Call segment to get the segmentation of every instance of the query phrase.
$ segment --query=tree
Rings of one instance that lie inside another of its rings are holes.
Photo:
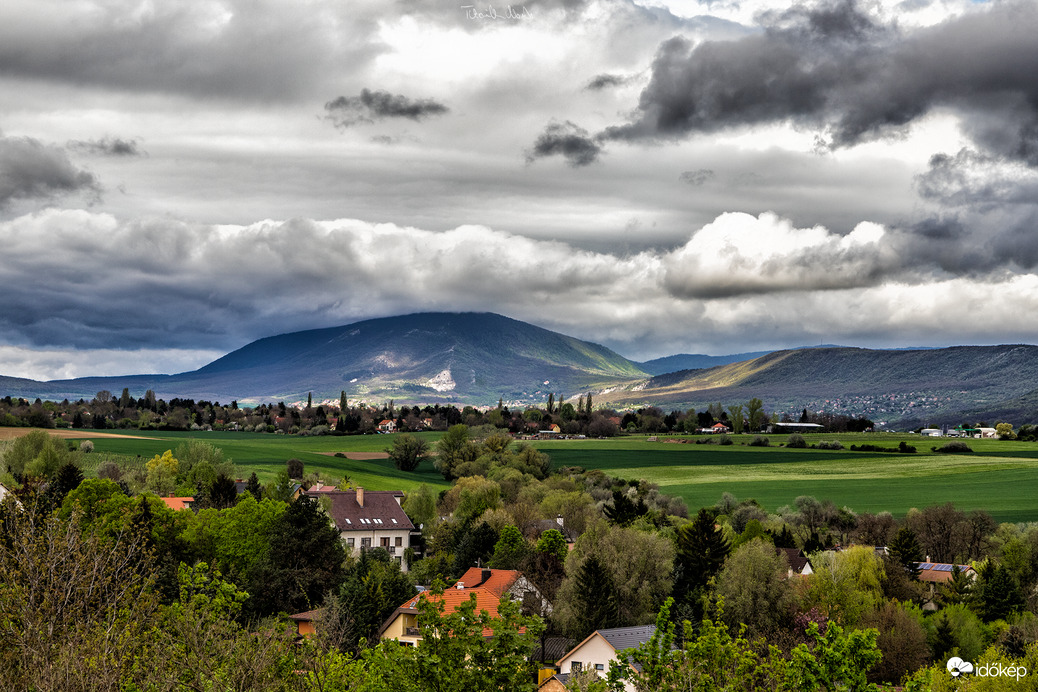
[[[888,550],[892,559],[903,568],[905,572],[917,578],[921,571],[919,563],[923,562],[923,552],[915,534],[908,526],[902,526],[888,546]]]
[[[746,405],[747,411],[747,416],[751,432],[758,432],[763,428],[766,421],[766,416],[763,409],[763,402],[758,398],[755,397],[750,399]]]
[[[730,551],[730,545],[720,530],[715,527],[714,519],[707,510],[701,508],[693,521],[680,527],[675,533],[674,594],[676,605],[675,614],[682,618],[691,619],[695,622],[701,619],[702,612],[698,605],[699,600],[710,578],[718,573]]]
[[[434,464],[446,480],[453,480],[458,477],[455,472],[457,468],[464,463],[474,461],[479,453],[478,447],[469,439],[469,430],[467,425],[459,424],[450,427],[437,443],[437,457]]]
[[[575,587],[573,591],[575,617],[572,630],[578,639],[596,630],[619,626],[621,622],[618,603],[618,595],[611,575],[595,555],[590,555],[581,565],[575,579]]]
[[[728,560],[717,577],[717,595],[723,602],[722,616],[734,632],[744,623],[752,636],[766,636],[775,632],[781,624],[781,619],[792,598],[790,582],[787,578],[788,565],[784,554],[778,554],[771,542],[755,539],[737,549]]]
[[[146,463],[148,488],[160,495],[166,495],[172,493],[175,488],[176,478],[179,467],[179,462],[173,455],[171,450],[167,450],[161,455],[156,455]]]
[[[262,499],[262,495],[263,491],[258,479],[258,476],[254,470],[250,475],[246,483],[246,489],[257,501]]]
[[[429,486],[423,483],[418,488],[407,493],[402,503],[402,508],[415,526],[420,528],[424,531],[430,531],[438,519],[436,508],[436,498]]]
[[[996,423],[995,430],[1001,440],[1011,440],[1016,439],[1016,435],[1013,432],[1013,424],[1005,422]]]
[[[158,601],[151,587],[152,564],[144,536],[127,528],[110,535],[83,524],[79,510],[64,518],[48,511],[37,495],[24,495],[20,508],[9,502],[0,504],[0,524],[3,528],[0,546],[0,685],[2,689],[30,689],[45,692],[64,690],[118,690],[147,636]]]
[[[254,613],[266,615],[282,611],[291,613],[314,608],[323,601],[326,593],[340,583],[345,557],[339,534],[316,501],[304,496],[289,505],[287,510],[273,522],[269,535],[269,546],[266,553],[252,570],[250,581],[251,605]]]
[[[372,689],[393,690],[400,692],[498,692],[502,690],[533,692],[535,685],[534,665],[529,659],[534,640],[544,626],[539,617],[521,615],[519,602],[501,600],[496,618],[484,610],[477,611],[475,595],[448,613],[443,603],[441,586],[418,602],[418,625],[422,639],[416,647],[401,646],[395,642],[385,642],[365,653]]]
[[[304,463],[302,460],[295,458],[291,458],[286,463],[286,471],[291,479],[301,479],[305,476],[304,469]]]
[[[733,434],[739,434],[742,432],[744,423],[743,414],[743,405],[740,404],[728,406],[729,418],[732,428]]]
[[[856,626],[867,611],[874,610],[882,598],[881,583],[883,578],[882,565],[870,546],[855,546],[840,552],[819,553],[813,557],[814,574],[809,577],[809,602],[817,606],[827,618],[846,626]]]
[[[562,533],[556,529],[548,529],[542,533],[536,544],[536,551],[555,556],[560,562],[564,561],[568,552],[568,545]]]
[[[416,470],[419,464],[429,458],[429,446],[427,441],[423,438],[416,437],[409,434],[401,434],[396,437],[391,448],[385,450],[393,461],[397,469],[409,472]]]
[[[369,646],[377,642],[379,628],[398,606],[416,594],[416,590],[408,576],[401,571],[398,564],[382,547],[362,551],[360,557],[347,569],[345,578],[338,592],[338,597],[330,601],[331,618],[344,636],[339,646],[348,652],[359,653],[362,647],[361,640],[367,640]]]
[[[979,578],[976,588],[976,602],[979,613],[986,622],[1007,618],[1011,613],[1018,611],[1023,607],[1025,602],[1020,587],[1004,565],[995,566],[989,562],[981,569]]]
[[[508,525],[501,530],[498,540],[494,547],[493,555],[489,563],[490,567],[500,569],[516,569],[520,563],[530,551],[530,547],[518,528],[512,525]]]

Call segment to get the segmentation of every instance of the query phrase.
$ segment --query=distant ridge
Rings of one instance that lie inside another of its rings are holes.
[[[773,351],[760,351],[755,352],[715,356],[696,354],[680,354],[663,357],[643,362],[636,363],[642,370],[654,376],[683,370],[702,369],[754,359],[768,354]]]
[[[632,407],[657,406],[667,410],[705,407],[712,403],[734,404],[762,398],[768,411],[799,412],[803,409],[868,417],[895,427],[981,421],[1038,422],[1038,345],[1013,345],[883,350],[827,346],[725,356],[678,355],[636,364],[608,348],[492,313],[419,313],[272,336],[254,341],[195,371],[177,374],[86,378],[45,382],[0,376],[0,395],[59,400],[93,397],[101,389],[118,394],[125,386],[135,398],[151,388],[160,397],[244,403],[305,401],[310,392],[316,401],[337,400],[343,390],[351,401],[491,405],[502,399],[510,406],[543,404],[549,394],[572,399],[590,390],[598,406]],[[661,373],[677,365],[706,366]]]
[[[492,313],[422,313],[368,320],[342,326],[283,334],[259,339],[195,371],[169,376],[133,376],[114,378],[89,378],[41,383],[0,377],[0,387],[13,395],[71,399],[91,396],[100,389],[119,390],[128,386],[136,397],[151,388],[158,396],[249,402],[305,399],[311,391],[316,399],[338,399],[342,390],[352,399],[380,402],[391,397],[399,401],[479,403],[484,404],[502,399],[519,402],[544,402],[549,392],[565,396],[622,382],[642,380],[649,375],[632,362],[605,347]]]

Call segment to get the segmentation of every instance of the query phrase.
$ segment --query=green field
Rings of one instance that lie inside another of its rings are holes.
[[[752,436],[735,436],[733,446],[681,444],[648,441],[647,437],[539,442],[535,446],[549,453],[556,467],[573,465],[600,469],[620,478],[649,480],[660,485],[662,492],[683,497],[691,509],[714,504],[725,491],[740,499],[755,498],[770,512],[804,494],[830,500],[859,512],[889,511],[899,516],[911,509],[952,501],[961,510],[985,509],[998,521],[1038,521],[1038,443],[968,440],[974,455],[935,455],[928,448],[948,441],[909,435],[873,434],[807,436],[809,442],[838,439],[846,446],[865,443],[894,448],[902,439],[920,450],[911,455],[745,446]],[[388,460],[352,460],[328,456],[328,452],[380,452],[392,443],[392,436],[300,437],[242,433],[156,433],[143,440],[95,438],[95,461],[106,453],[146,459],[178,444],[186,436],[216,443],[246,474],[254,469],[265,482],[292,456],[303,460],[307,468],[337,479],[347,474],[355,482],[370,489],[410,489],[424,482],[442,489],[447,485],[427,461],[413,474],[397,471]],[[770,436],[774,444],[785,441],[786,435]],[[432,442],[438,433],[422,433]]]

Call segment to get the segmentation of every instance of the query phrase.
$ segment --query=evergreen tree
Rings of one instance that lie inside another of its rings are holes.
[[[378,642],[378,629],[398,606],[417,593],[409,577],[401,571],[399,566],[383,548],[374,548],[362,551],[360,557],[347,572],[331,614],[343,635],[340,647],[355,654],[361,650],[360,639],[365,639],[372,645]]]
[[[976,600],[982,619],[988,622],[1007,618],[1011,613],[1019,611],[1023,606],[1025,601],[1019,585],[1004,565],[993,566],[989,562],[987,567],[982,571],[977,588]]]
[[[643,500],[639,499],[637,503],[632,500],[624,493],[618,490],[613,490],[613,504],[611,507],[607,505],[603,508],[604,514],[609,521],[619,526],[627,526],[640,516],[646,514],[648,509]]]
[[[675,619],[698,623],[704,615],[703,598],[709,580],[720,571],[731,549],[722,532],[715,527],[714,518],[706,509],[700,509],[694,520],[678,529],[675,535],[676,547],[674,566],[674,584],[673,595],[676,605],[671,612]]]
[[[246,484],[246,490],[258,501],[262,499],[263,490],[260,484],[256,473],[252,472]]]
[[[905,571],[917,578],[921,571],[919,565],[923,560],[923,551],[914,532],[908,526],[902,526],[888,546],[888,551],[892,559],[903,567]]]
[[[347,409],[348,399],[344,390],[341,390],[340,397],[340,402],[339,406],[340,410],[340,417],[346,413]]]
[[[781,532],[774,536],[774,545],[778,548],[797,548],[795,539],[787,524],[784,524]]]
[[[951,573],[951,579],[941,586],[942,598],[946,604],[969,604],[973,597],[973,580],[957,564],[953,566]]]
[[[80,469],[73,462],[65,462],[55,473],[51,478],[47,493],[49,495],[54,507],[60,506],[64,500],[64,498],[82,482],[84,477]]]
[[[591,392],[588,392],[586,398],[585,407],[585,411],[589,414],[593,412],[592,396]]]
[[[574,606],[577,612],[577,626],[579,631],[573,633],[581,639],[596,630],[620,626],[619,608],[616,599],[616,590],[611,575],[595,555],[590,555],[580,567],[576,579],[576,587],[574,595]]]

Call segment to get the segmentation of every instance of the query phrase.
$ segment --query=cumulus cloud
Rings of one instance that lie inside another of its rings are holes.
[[[586,166],[596,161],[601,153],[601,146],[589,135],[588,131],[569,121],[561,123],[556,122],[550,123],[536,140],[531,150],[527,152],[527,162],[531,163],[537,159],[557,155],[563,156],[571,166],[576,167]]]
[[[395,95],[385,91],[374,91],[364,88],[358,96],[340,96],[325,104],[326,116],[336,127],[345,128],[361,123],[371,123],[385,119],[402,118],[417,121],[429,116],[441,115],[449,111],[445,105],[430,99],[414,99],[401,95]]]
[[[46,145],[35,139],[26,137],[0,137],[0,209],[6,206],[12,201],[18,199],[45,199],[64,194],[86,191],[96,195],[101,188],[92,174],[76,167],[71,163],[65,150],[57,147]]]
[[[125,139],[114,137],[105,137],[97,140],[74,140],[67,143],[70,149],[97,155],[120,157],[126,157],[145,156],[146,154],[139,146],[136,139]]]
[[[695,348],[715,353],[729,345],[771,347],[811,343],[813,330],[825,328],[828,340],[862,344],[901,332],[916,343],[933,343],[934,334],[951,334],[938,310],[948,289],[970,306],[1012,300],[1017,311],[1038,310],[1034,273],[948,275],[932,264],[933,253],[905,254],[904,234],[865,221],[845,237],[821,227],[800,228],[774,215],[724,214],[694,233],[678,248],[623,255],[582,250],[561,242],[535,240],[478,226],[462,226],[443,232],[353,220],[318,221],[302,219],[237,226],[196,225],[164,219],[120,221],[106,214],[52,209],[0,223],[0,241],[6,261],[0,267],[6,298],[0,305],[0,336],[24,355],[31,350],[112,349],[176,351],[184,364],[192,355],[227,351],[269,334],[347,323],[364,318],[424,311],[492,311],[609,345],[632,357],[653,356]],[[985,335],[977,325],[992,326],[986,317],[973,324],[956,323],[957,339],[989,342],[1024,326],[1011,324]],[[40,276],[47,276],[47,291],[39,290]]]
[[[672,295],[683,298],[712,298],[791,291],[812,291],[842,289],[875,285],[884,277],[900,269],[902,262],[886,241],[886,230],[876,224],[861,223],[846,237],[835,234],[821,227],[796,228],[789,222],[769,213],[756,217],[741,213],[726,213],[694,234],[687,243],[668,255],[664,261],[663,285]]]

